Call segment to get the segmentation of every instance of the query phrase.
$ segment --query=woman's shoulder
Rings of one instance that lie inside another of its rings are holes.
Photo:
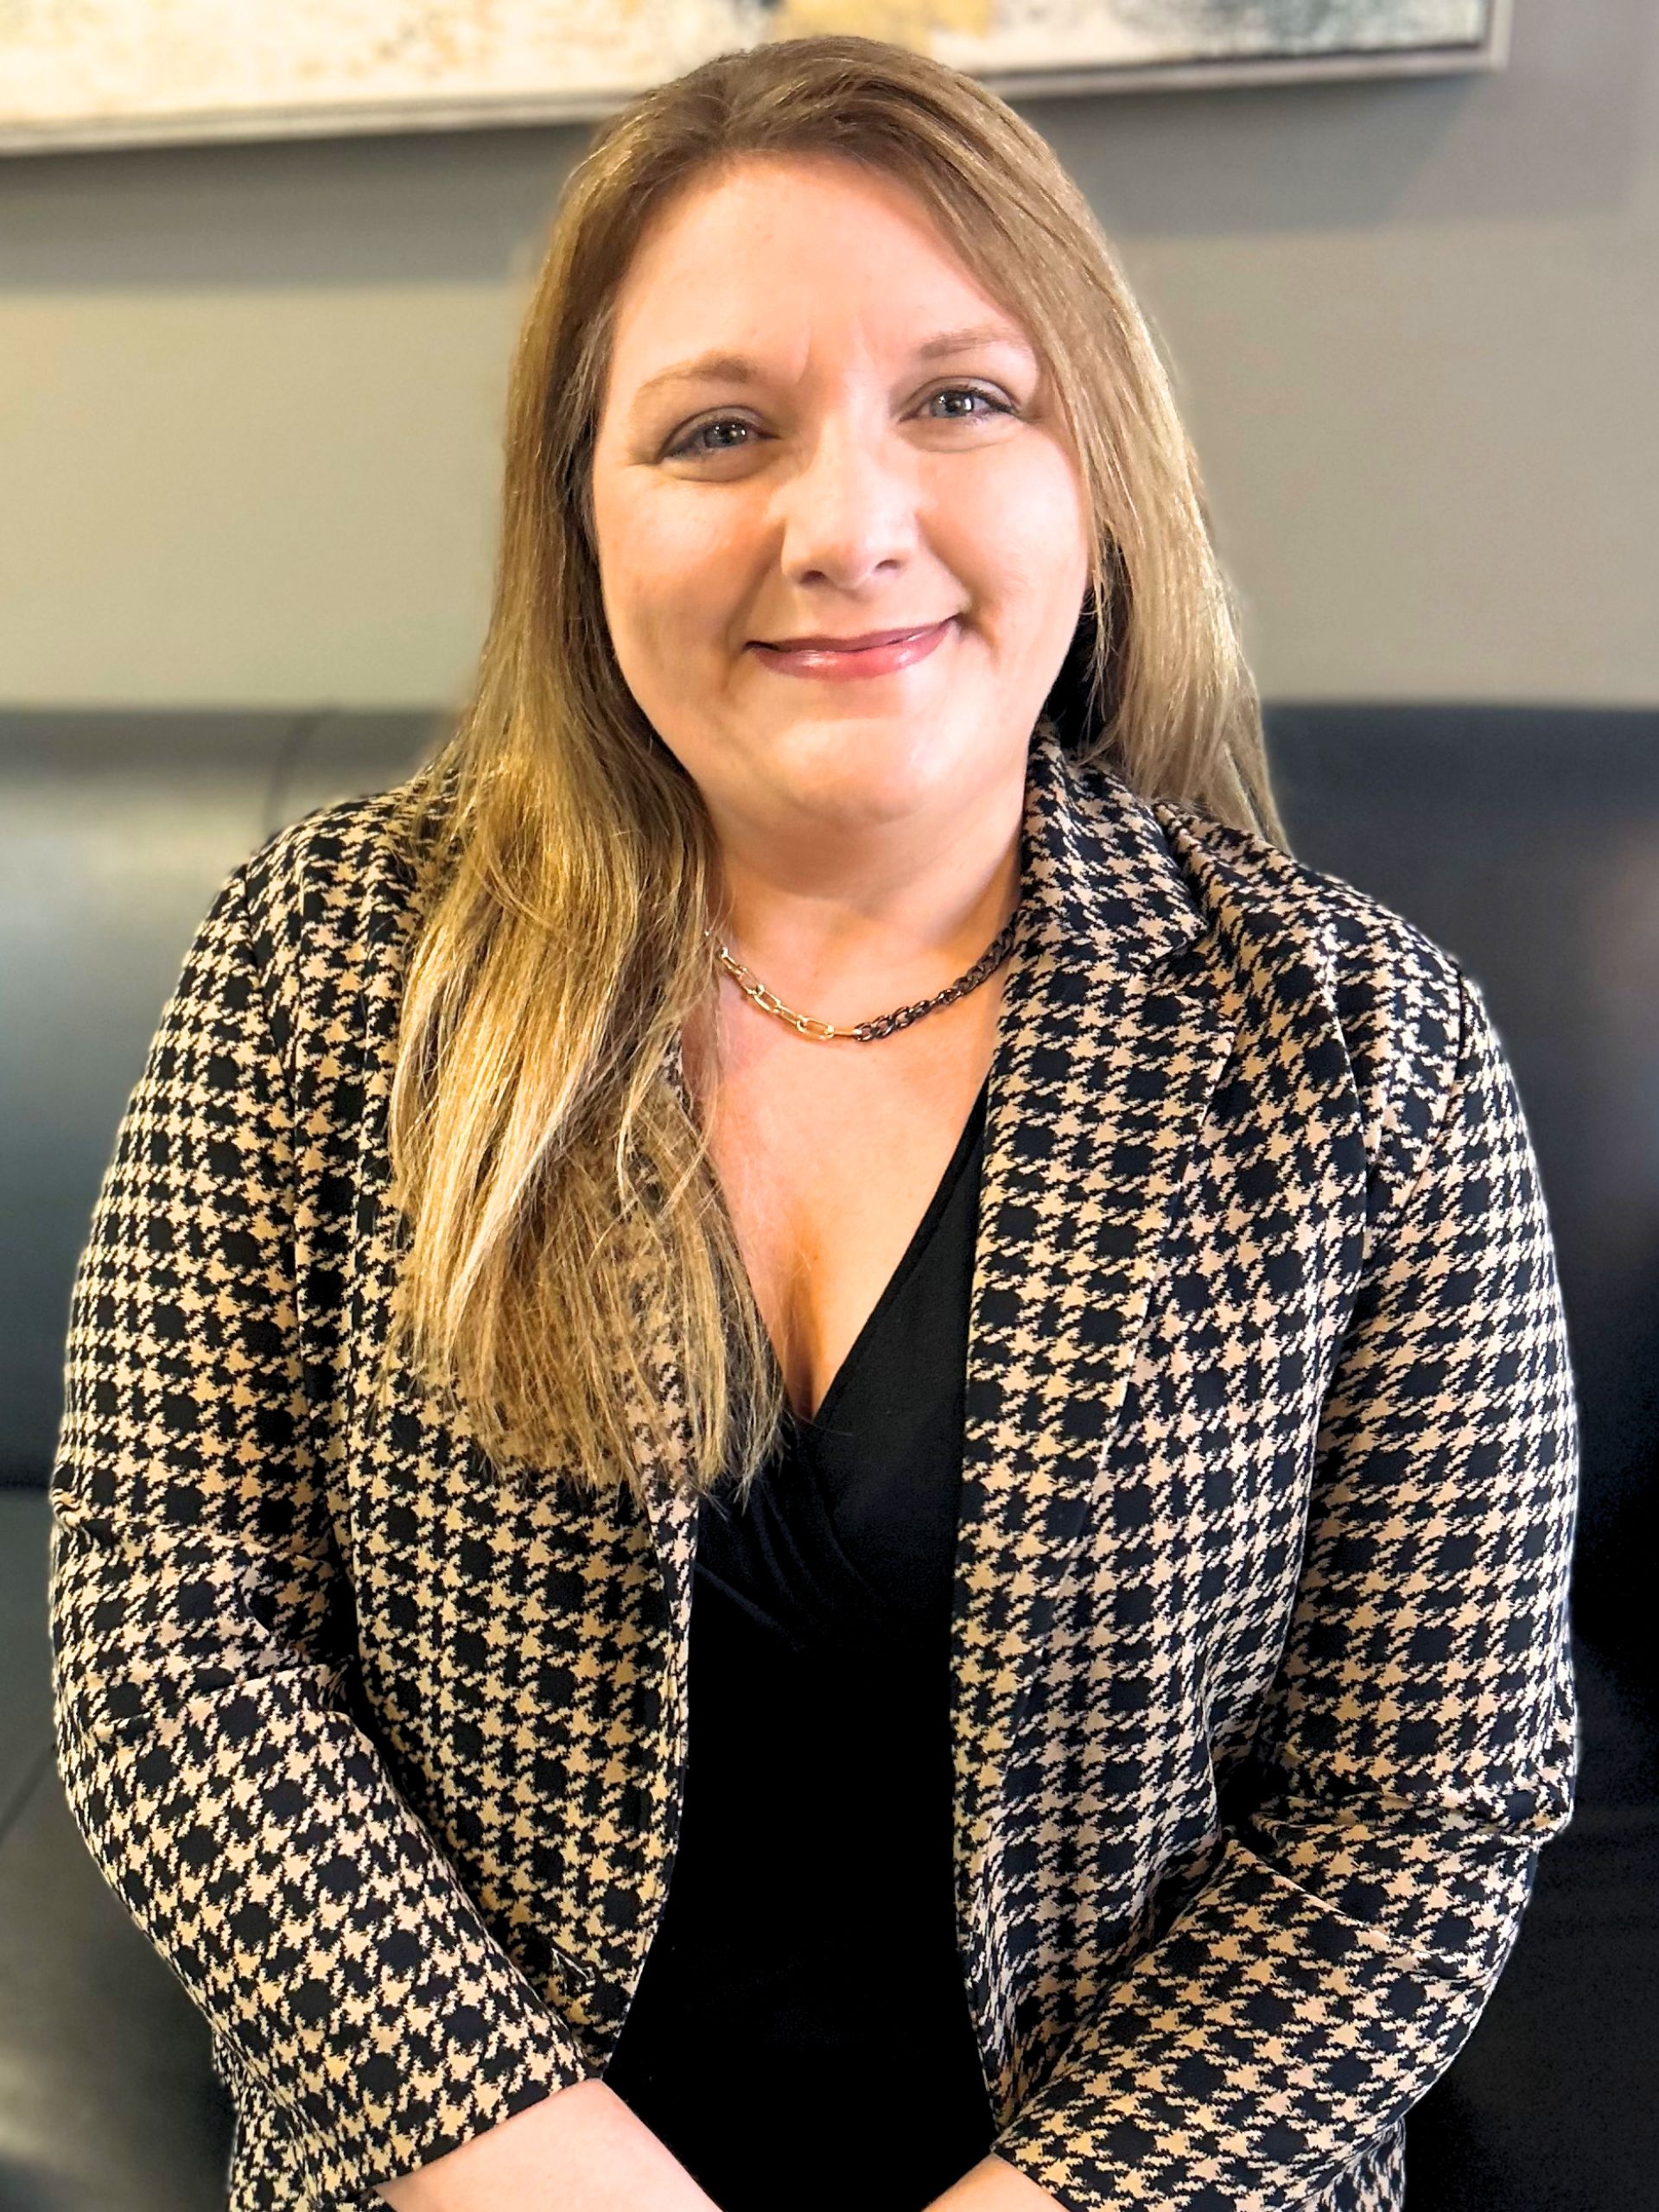
[[[1190,804],[1158,798],[1147,803],[1211,931],[1239,959],[1261,963],[1300,956],[1340,991],[1418,995],[1455,1001],[1461,985],[1471,982],[1457,956],[1404,912],[1332,871],[1322,870],[1263,835],[1221,821]]]
[[[1149,803],[1205,920],[1213,964],[1283,1046],[1295,1040],[1315,1059],[1335,1046],[1361,1096],[1371,1150],[1414,1144],[1437,1118],[1476,1026],[1491,1033],[1491,1024],[1478,984],[1453,952],[1405,913],[1334,872],[1320,869],[1262,835],[1222,822],[1188,804],[1159,798]]]
[[[432,852],[438,819],[435,774],[428,765],[395,785],[321,803],[272,832],[234,869],[231,880],[240,898],[250,930],[265,965],[279,970],[299,960],[394,957],[418,908],[424,864]]]
[[[1266,944],[1300,943],[1313,957],[1349,976],[1383,971],[1452,988],[1462,968],[1455,955],[1404,913],[1332,871],[1323,870],[1262,834],[1223,822],[1191,804],[1160,798],[1148,803],[1199,901],[1236,940],[1253,938]]]

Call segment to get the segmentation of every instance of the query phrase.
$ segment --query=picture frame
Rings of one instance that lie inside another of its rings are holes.
[[[1507,62],[1512,0],[636,0],[631,11],[591,0],[569,0],[561,13],[539,0],[86,0],[67,11],[50,0],[10,0],[0,11],[0,153],[560,124],[601,118],[645,88],[718,52],[784,36],[852,29],[915,45],[975,75],[1007,99],[1493,70]]]

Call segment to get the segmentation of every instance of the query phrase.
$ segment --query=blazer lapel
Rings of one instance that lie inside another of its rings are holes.
[[[997,1859],[1021,1786],[1013,1764],[1021,1692],[1044,1668],[1060,1578],[1089,1518],[1103,1464],[1117,1425],[1162,1243],[1234,1032],[1197,947],[1205,923],[1149,805],[1106,767],[1077,768],[1046,720],[1033,734],[1022,831],[1022,897],[990,1076],[970,1323],[950,1663],[957,1904],[970,1993],[999,2102],[1007,2103],[1013,2065],[1012,1997],[996,1908]],[[639,1425],[653,1537],[674,1623],[674,1754],[683,1756],[696,1503],[650,1454]],[[671,1345],[658,1344],[658,1371],[671,1398],[677,1387]],[[684,1094],[683,1070],[671,1052],[668,1071]]]
[[[1000,2117],[1014,2099],[1017,2037],[1001,1897],[1010,1834],[1033,1840],[1039,1819],[1021,1738],[1022,1693],[1035,1694],[1045,1670],[1078,1665],[1060,1630],[1065,1579],[1090,1528],[1103,1465],[1119,1422],[1166,1232],[1235,1032],[1196,948],[1205,924],[1148,804],[1106,768],[1075,769],[1046,723],[1034,739],[1026,822],[1025,924],[1018,934],[992,1072],[972,1299],[950,1654],[956,1885],[965,1969]],[[1112,1652],[1086,1654],[1091,1697],[1113,1678]]]

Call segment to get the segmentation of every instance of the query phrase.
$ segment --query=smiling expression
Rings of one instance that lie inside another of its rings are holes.
[[[642,710],[711,804],[784,831],[947,814],[1022,770],[1032,728],[1071,639],[1088,575],[1088,527],[1077,472],[1030,340],[949,250],[922,204],[899,182],[831,156],[764,156],[693,183],[658,214],[636,250],[616,301],[612,356],[594,453],[594,506],[603,601],[620,669]]]

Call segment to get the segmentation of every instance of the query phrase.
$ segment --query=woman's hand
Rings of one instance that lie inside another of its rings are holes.
[[[715,2212],[714,2203],[658,2139],[600,2077],[590,2077],[570,2084],[422,2168],[383,2186],[378,2194],[397,2212]]]
[[[1018,2168],[993,2152],[927,2207],[927,2212],[1065,2212],[1058,2201]]]

